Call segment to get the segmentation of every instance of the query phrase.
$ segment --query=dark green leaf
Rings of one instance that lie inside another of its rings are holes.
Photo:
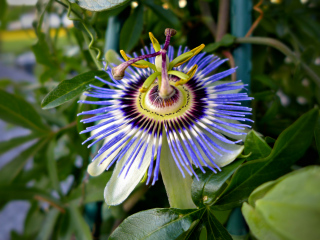
[[[24,227],[24,236],[28,237],[31,239],[35,237],[40,230],[41,228],[41,226],[44,220],[44,215],[41,210],[39,205],[38,202],[34,201],[33,201],[31,206],[26,217]]]
[[[275,100],[272,103],[263,117],[260,121],[260,124],[266,123],[271,121],[275,118],[278,113],[281,106],[281,102],[278,96],[275,96]]]
[[[34,45],[31,48],[36,58],[37,63],[43,64],[44,65],[52,69],[57,68],[57,65],[54,59],[53,60],[53,56],[51,53],[49,48],[48,43],[45,37],[45,34],[41,32],[39,32],[38,35],[38,42]]]
[[[274,82],[271,78],[266,75],[254,75],[252,78],[269,87],[272,89],[277,90],[279,88]]]
[[[204,209],[192,209],[184,210],[171,208],[173,209],[153,209],[145,211],[140,212],[133,215],[124,220],[122,224],[116,229],[110,237],[109,240],[120,240],[124,239],[128,240],[155,239],[167,239],[165,240],[175,239],[188,230],[193,222],[201,217]]]
[[[73,204],[72,204],[68,207],[68,211],[70,215],[70,219],[72,227],[73,228],[75,233],[76,239],[83,240],[88,240],[92,239],[92,237],[91,232],[89,227],[85,221],[77,206]]]
[[[41,200],[52,203],[52,205],[54,205],[62,211],[63,211],[63,206],[58,200],[54,198],[48,193],[41,189],[36,188],[32,187],[28,187],[21,185],[13,184],[9,184],[11,185],[0,185],[0,192],[1,200],[7,201],[16,200]]]
[[[134,11],[126,21],[123,26],[121,30],[120,37],[120,49],[124,50],[126,52],[130,52],[135,45],[138,41],[141,35],[143,28],[143,5],[139,5],[138,7],[134,9]]]
[[[90,178],[88,182],[85,182],[79,185],[79,187],[73,190],[66,200],[66,202],[76,204],[86,203],[100,201],[104,200],[104,198],[103,194],[105,186],[109,180],[112,174],[112,172],[106,172],[98,176]]]
[[[8,184],[12,182],[22,170],[27,161],[39,151],[44,145],[47,141],[46,139],[40,139],[40,140],[30,147],[24,151],[19,154],[16,158],[12,160],[0,169],[0,180],[1,184]]]
[[[62,81],[59,85],[46,95],[41,104],[42,108],[45,109],[56,107],[68,101],[77,96],[83,92],[90,89],[90,84],[100,86],[104,84],[94,78],[97,76],[107,80],[109,78],[108,74],[103,71],[90,71],[79,75],[71,79]]]
[[[23,99],[21,97],[10,94],[0,89],[0,118],[5,121],[14,124],[30,129],[35,130],[39,132],[44,132],[49,129],[43,124],[39,115],[35,110],[32,105],[27,102]]]
[[[0,0],[0,7],[1,5],[0,12],[0,21],[3,21],[4,18],[7,10],[7,4],[6,0]]]
[[[173,27],[178,27],[179,25],[179,20],[171,10],[165,9],[161,6],[156,4],[151,0],[147,0],[143,2],[146,5],[150,8],[151,8],[154,13],[159,17],[159,19],[166,21],[168,23]]]
[[[101,11],[108,10],[119,7],[130,1],[128,0],[119,0],[115,1],[107,0],[103,1],[89,0],[69,0],[71,3],[75,3],[79,5],[81,7],[91,11]]]
[[[197,173],[199,177],[199,181],[195,179],[192,184],[191,190],[192,198],[194,202],[198,207],[204,204],[208,205],[214,202],[218,196],[223,190],[224,185],[227,180],[233,173],[245,160],[238,160],[225,167],[223,167],[221,172],[215,173],[209,170],[204,174],[199,170]]]
[[[47,168],[49,175],[50,181],[53,187],[58,193],[62,194],[59,181],[57,169],[57,163],[55,159],[54,150],[56,142],[55,141],[51,141],[48,146],[47,151],[46,158]]]
[[[59,216],[59,211],[56,209],[54,208],[50,210],[46,216],[45,220],[41,229],[36,239],[37,240],[45,240],[50,239],[50,237],[52,233],[53,232]]]
[[[14,138],[4,141],[0,142],[0,155],[18,146],[30,141],[39,137],[38,134],[29,134],[31,135],[22,136]]]
[[[221,195],[221,196],[215,204],[215,207],[219,209],[229,209],[239,205],[246,200],[252,191],[258,186],[267,181],[273,180],[279,177],[289,171],[290,166],[302,156],[311,143],[314,129],[318,116],[318,109],[313,109],[299,118],[299,119],[283,132],[280,135],[276,142],[272,151],[269,156],[256,161],[251,161],[244,164],[236,171],[232,178],[230,183]]]
[[[272,149],[270,147],[266,142],[266,141],[259,136],[258,133],[253,130],[252,130],[247,134],[246,138],[244,146],[245,146],[244,150],[244,154],[251,154],[250,156],[245,159],[248,161],[263,158],[268,156],[270,153]]]
[[[225,34],[221,40],[221,41],[213,43],[207,45],[204,49],[205,52],[211,52],[215,51],[220,48],[223,47],[229,47],[233,45],[235,41],[236,37],[232,36],[234,35],[227,34],[226,35]]]
[[[314,133],[316,144],[316,146],[318,151],[319,159],[320,157],[320,113],[319,111],[319,116],[316,124]]]
[[[228,232],[224,227],[216,218],[211,210],[208,210],[206,214],[207,220],[206,218],[205,224],[207,231],[207,239],[210,240],[231,240],[233,239]]]

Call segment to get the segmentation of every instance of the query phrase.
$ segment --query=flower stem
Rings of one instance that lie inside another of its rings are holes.
[[[273,47],[280,51],[285,55],[289,57],[296,65],[301,64],[301,66],[305,71],[310,78],[314,81],[316,85],[320,88],[320,77],[306,64],[292,51],[284,44],[276,39],[263,37],[247,37],[245,38],[237,38],[235,42],[238,43],[249,43],[254,44],[265,45]]]

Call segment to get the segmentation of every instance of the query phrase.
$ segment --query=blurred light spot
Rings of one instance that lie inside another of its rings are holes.
[[[283,1],[281,0],[271,0],[271,3],[278,4],[279,4]]]
[[[165,3],[161,6],[165,9],[168,9],[169,7],[167,3]]]
[[[320,65],[320,57],[319,57],[315,59],[315,63],[316,65]]]
[[[290,64],[288,63],[292,63],[292,59],[291,58],[287,56],[284,60],[286,62],[284,63]]]
[[[302,81],[302,85],[306,87],[307,87],[311,84],[310,83],[308,79],[303,79]]]
[[[305,4],[309,1],[307,0],[301,0],[299,1],[303,4]]]
[[[297,102],[302,105],[305,105],[307,103],[307,99],[301,96],[297,97]]]
[[[37,2],[37,0],[7,0],[8,5],[35,5]]]
[[[279,96],[282,106],[286,107],[287,106],[290,104],[290,100],[288,96],[287,96],[280,90],[276,92],[277,96]]]
[[[187,4],[187,0],[179,0],[179,6],[180,8],[184,8]]]
[[[134,1],[131,3],[131,5],[134,9],[135,8],[138,6],[138,2]]]

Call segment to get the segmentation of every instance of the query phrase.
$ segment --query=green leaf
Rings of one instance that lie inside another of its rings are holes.
[[[0,7],[1,5],[0,12],[0,21],[3,21],[5,17],[8,6],[6,0],[0,0]]]
[[[124,50],[126,52],[130,52],[136,44],[138,41],[141,35],[143,28],[143,5],[140,4],[137,8],[135,8],[133,13],[130,16],[125,22],[121,30],[120,37],[120,49]]]
[[[260,74],[258,75],[254,75],[252,78],[269,87],[274,90],[278,90],[278,88],[279,88],[269,76]]]
[[[230,34],[225,34],[221,40],[221,41],[209,44],[205,47],[203,51],[207,52],[211,52],[215,51],[220,48],[223,47],[229,47],[233,45],[235,41],[236,37]]]
[[[242,208],[242,212],[254,235],[259,239],[292,239],[296,240],[303,239],[319,239],[320,229],[314,226],[319,226],[320,222],[319,214],[320,210],[320,197],[318,184],[320,179],[320,166],[310,166],[305,168],[292,172],[274,181],[268,182],[255,189],[249,198],[249,204],[244,204]],[[269,237],[273,235],[274,238]]]
[[[120,240],[124,239],[128,240],[155,239],[167,239],[165,240],[175,239],[185,232],[188,231],[193,222],[200,218],[202,216],[204,209],[191,209],[185,210],[170,208],[172,209],[153,209],[145,211],[140,212],[130,216],[126,219],[120,225],[112,234],[108,240]]]
[[[107,73],[103,71],[90,71],[79,75],[71,79],[62,81],[59,85],[46,95],[41,104],[43,109],[47,109],[56,107],[76,97],[86,90],[90,89],[90,84],[102,87],[103,83],[95,78],[95,76],[101,77],[103,79],[110,79]]]
[[[62,195],[62,192],[60,186],[60,182],[58,177],[57,164],[55,159],[54,150],[56,142],[55,141],[51,141],[49,144],[48,149],[47,147],[46,162],[47,170],[49,174],[49,178],[51,183],[53,187],[58,193]]]
[[[48,127],[43,124],[39,115],[35,110],[33,106],[20,97],[6,92],[0,89],[0,118],[5,121],[10,123],[40,132],[44,132],[48,131]]]
[[[52,69],[53,69],[57,68],[57,65],[54,59],[53,60],[53,56],[51,53],[49,48],[48,43],[45,37],[45,34],[41,32],[39,32],[38,35],[38,42],[34,45],[31,48],[35,56],[37,63],[43,64],[44,65]]]
[[[199,181],[194,178],[191,189],[192,198],[194,202],[197,206],[205,205],[209,205],[213,203],[222,191],[225,183],[233,173],[234,171],[240,167],[244,160],[237,160],[230,164],[225,167],[223,167],[221,172],[215,173],[209,170],[204,174],[198,169],[196,173],[199,175]]]
[[[142,2],[153,10],[152,11],[160,18],[158,19],[160,19],[167,22],[168,23],[173,27],[177,27],[180,25],[180,21],[179,20],[171,10],[165,9],[161,6],[154,3],[154,1],[150,0],[146,0]],[[170,27],[169,25],[168,27]]]
[[[56,224],[60,213],[59,212],[57,209],[53,208],[48,212],[41,229],[36,239],[37,240],[45,240],[50,239],[51,235],[54,230]]]
[[[250,156],[246,158],[247,161],[254,160],[266,157],[269,155],[272,149],[271,148],[266,142],[265,140],[261,138],[257,132],[253,130],[251,130],[247,135],[244,146],[245,146],[244,150],[244,154],[251,154]]]
[[[215,204],[216,209],[226,210],[237,206],[246,200],[250,194],[256,187],[265,182],[276,179],[288,171],[291,165],[301,157],[307,149],[311,142],[315,124],[318,117],[318,109],[314,109],[303,115],[294,123],[283,132],[280,135],[276,142],[272,151],[269,156],[255,161],[251,161],[244,164],[236,171],[232,178],[230,183],[221,195],[221,196]]]
[[[319,110],[319,115],[315,128],[314,133],[316,144],[317,149],[318,151],[319,159],[320,157],[320,112]]]
[[[0,155],[14,148],[18,147],[18,146],[28,142],[39,137],[39,135],[37,134],[29,134],[31,135],[21,136],[4,141],[0,142]]]
[[[8,163],[0,169],[0,180],[1,184],[8,184],[12,182],[22,170],[27,161],[39,151],[45,144],[48,140],[46,139],[41,139],[33,145],[29,147],[29,148],[22,152],[15,158]]]
[[[92,239],[92,235],[90,229],[88,225],[85,221],[77,206],[73,204],[68,207],[68,208],[70,216],[70,219],[72,227],[73,228],[75,233],[76,239],[83,240],[88,240]]]
[[[72,191],[65,201],[65,202],[75,204],[87,203],[100,201],[104,200],[103,192],[106,184],[109,180],[111,176],[112,172],[106,172],[98,176],[90,178],[87,182],[81,183],[77,188]]]
[[[129,2],[131,1],[127,0],[119,0],[115,1],[109,0],[100,1],[92,0],[68,0],[72,3],[75,3],[81,7],[90,11],[99,11],[110,10],[124,5]]]
[[[205,224],[207,231],[207,239],[210,240],[221,240],[219,239],[227,240],[231,240],[233,239],[231,236],[221,223],[216,218],[211,210],[210,210],[208,211],[207,211]]]
[[[12,184],[8,185],[0,185],[0,192],[1,200],[5,201],[20,200],[35,200],[33,199],[42,200],[52,203],[52,205],[56,205],[62,212],[64,207],[57,199],[53,198],[50,194],[45,191],[44,190],[33,187],[28,187],[18,184]]]

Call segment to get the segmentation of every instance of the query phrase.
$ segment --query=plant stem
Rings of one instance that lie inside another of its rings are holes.
[[[207,27],[210,31],[214,39],[216,36],[216,24],[212,16],[212,14],[210,10],[210,6],[209,3],[203,0],[199,0],[199,4],[202,17],[201,16],[202,20]]]
[[[249,37],[245,38],[237,38],[235,42],[238,43],[246,43],[264,45],[270,46],[275,48],[291,59],[296,65],[301,64],[301,66],[305,71],[310,78],[314,81],[316,85],[320,88],[320,77],[306,64],[292,51],[284,44],[278,40],[272,38],[260,37]]]

